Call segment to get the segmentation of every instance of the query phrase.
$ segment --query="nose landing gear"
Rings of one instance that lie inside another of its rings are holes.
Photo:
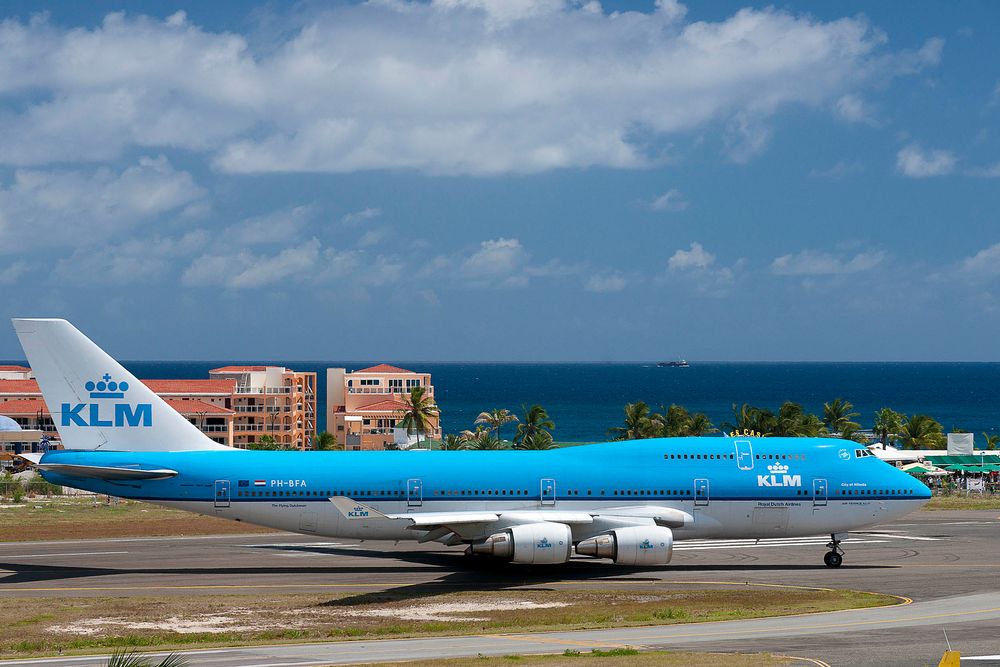
[[[840,567],[843,561],[843,551],[840,547],[841,539],[845,534],[831,534],[831,540],[826,546],[831,550],[824,555],[824,562],[827,567],[834,568]]]

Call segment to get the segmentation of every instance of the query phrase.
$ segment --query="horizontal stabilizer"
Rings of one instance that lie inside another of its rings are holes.
[[[67,476],[106,480],[150,480],[170,478],[175,476],[179,473],[174,470],[163,468],[152,469],[126,466],[99,466],[53,463],[36,465],[41,470]]]

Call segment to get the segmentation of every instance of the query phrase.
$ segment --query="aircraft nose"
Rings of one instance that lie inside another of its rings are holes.
[[[902,477],[901,481],[904,485],[903,488],[910,492],[909,495],[916,499],[927,500],[931,498],[932,494],[931,489],[918,478],[902,470],[896,472]]]

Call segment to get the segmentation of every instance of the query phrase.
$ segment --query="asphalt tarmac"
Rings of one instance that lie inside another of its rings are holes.
[[[529,635],[350,642],[198,651],[188,654],[189,664],[217,667],[339,664],[461,655],[549,652],[620,645],[718,651],[767,651],[813,658],[831,665],[936,665],[946,646],[945,637],[966,656],[1000,655],[1000,511],[943,511],[918,513],[867,532],[852,533],[841,569],[828,569],[821,563],[827,537],[728,542],[706,541],[677,543],[673,563],[659,570],[617,568],[606,561],[576,559],[562,567],[485,566],[456,549],[412,544],[363,543],[283,534],[270,535],[9,543],[0,545],[0,598],[130,595],[154,596],[336,591],[366,595],[391,588],[416,600],[446,590],[507,590],[525,587],[662,589],[666,587],[715,587],[792,585],[846,588],[886,593],[910,599],[910,604],[889,608],[764,620]],[[96,658],[59,658],[36,661],[0,662],[0,667],[35,664],[80,667],[104,664]],[[1000,664],[998,659],[969,662],[976,665]]]

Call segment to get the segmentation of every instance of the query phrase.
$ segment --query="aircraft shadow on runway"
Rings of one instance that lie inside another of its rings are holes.
[[[689,572],[714,573],[729,579],[737,572],[826,570],[821,563],[762,564],[754,561],[749,562],[669,565],[661,568],[632,568],[613,565],[607,561],[574,559],[565,564],[550,566],[530,566],[510,564],[479,556],[467,556],[459,551],[384,551],[303,544],[299,545],[266,545],[251,547],[368,559],[376,562],[337,566],[318,561],[315,566],[221,567],[142,567],[106,568],[51,565],[32,563],[0,563],[0,586],[19,584],[38,584],[69,580],[105,577],[114,585],[113,577],[183,576],[193,585],[210,585],[227,576],[246,581],[255,576],[328,575],[331,584],[348,575],[372,575],[370,581],[379,582],[378,575],[422,574],[433,576],[436,570],[444,570],[438,578],[340,598],[326,603],[332,606],[347,606],[387,601],[414,600],[441,594],[445,590],[461,590],[467,592],[492,592],[528,586],[564,585],[572,582],[613,585],[627,580],[631,584],[641,580],[658,581],[661,574]],[[844,569],[894,569],[892,565],[845,565]],[[305,590],[314,580],[301,582]],[[147,579],[142,583],[155,586],[155,582]]]

